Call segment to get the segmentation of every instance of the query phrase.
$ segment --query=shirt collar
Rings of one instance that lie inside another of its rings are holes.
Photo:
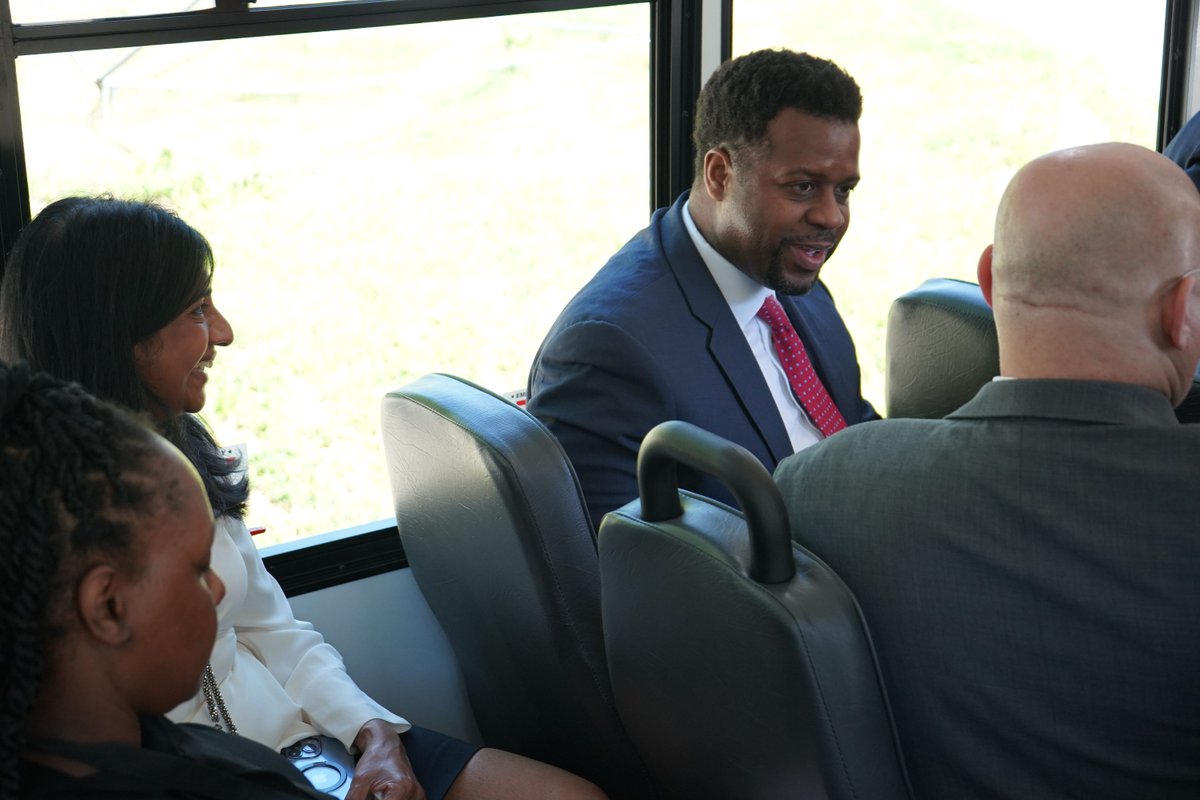
[[[735,266],[711,246],[699,231],[690,213],[689,204],[684,203],[682,216],[687,232],[741,328],[746,328],[755,318],[765,299],[774,294],[771,290],[755,281]]]

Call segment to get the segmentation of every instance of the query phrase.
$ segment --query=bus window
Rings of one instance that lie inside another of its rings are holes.
[[[882,410],[886,316],[891,300],[931,276],[973,279],[980,252],[991,240],[996,203],[1013,172],[1023,163],[1051,149],[1117,139],[1155,148],[1165,4],[1132,0],[1083,6],[1073,0],[1013,0],[975,3],[958,0],[858,0],[851,4],[738,0],[733,6],[733,52],[738,54],[764,47],[786,46],[832,59],[856,78],[864,94],[860,166],[862,181],[852,197],[853,223],[824,276],[856,340],[863,372],[864,394]]]
[[[32,211],[65,194],[102,192],[161,201],[210,238],[217,258],[214,296],[237,332],[234,345],[218,352],[204,415],[224,445],[247,444],[253,491],[248,523],[266,528],[262,544],[392,516],[379,430],[379,403],[383,392],[432,371],[452,372],[500,392],[522,388],[536,347],[568,297],[647,219],[649,187],[649,6],[637,3],[591,9],[365,29],[20,57],[17,66]]]

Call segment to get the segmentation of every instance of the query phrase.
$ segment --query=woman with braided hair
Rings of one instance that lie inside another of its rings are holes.
[[[326,749],[344,748],[358,755],[347,800],[404,800],[476,798],[604,798],[595,786],[562,770],[509,753],[472,745],[410,724],[373,701],[347,675],[340,655],[307,623],[296,620],[281,589],[266,570],[242,518],[249,489],[238,464],[230,464],[198,417],[217,348],[233,343],[233,328],[212,303],[213,258],[208,241],[174,214],[154,204],[107,198],[71,197],[50,204],[24,228],[11,250],[0,285],[0,359],[27,361],[34,368],[77,382],[98,396],[153,416],[164,436],[188,456],[202,479],[217,523],[211,562],[228,590],[218,607],[217,635],[200,691],[168,714],[176,722],[201,722],[283,749],[323,735]]]
[[[84,393],[77,385],[0,363],[0,582],[0,643],[6,656],[0,663],[0,798],[86,797],[323,798],[284,757],[259,744],[218,733],[207,726],[174,726],[161,715],[195,692],[216,631],[215,605],[225,590],[209,563],[214,520],[196,471],[177,449],[129,415]]]

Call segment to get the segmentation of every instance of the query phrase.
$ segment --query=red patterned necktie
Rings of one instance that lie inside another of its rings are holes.
[[[844,419],[817,375],[802,343],[781,305],[774,296],[769,295],[756,315],[769,325],[773,344],[784,368],[791,388],[813,424],[827,437],[847,427]]]

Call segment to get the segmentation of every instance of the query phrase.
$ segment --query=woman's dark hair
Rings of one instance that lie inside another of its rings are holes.
[[[0,797],[18,797],[17,754],[24,720],[34,701],[43,676],[48,645],[61,631],[58,621],[87,557],[96,553],[114,556],[136,569],[138,560],[133,550],[138,515],[157,512],[159,502],[172,502],[157,492],[162,456],[150,429],[122,410],[91,397],[77,385],[34,372],[25,365],[7,366],[0,362],[0,557],[0,646],[4,655],[0,662]]]
[[[155,412],[163,419],[162,433],[188,456],[200,474],[215,514],[244,515],[249,485],[244,477],[233,479],[240,465],[227,459],[204,424],[192,414],[168,415],[162,401],[151,394],[139,376],[133,346],[151,337],[211,290],[213,267],[212,249],[204,237],[172,212],[152,203],[101,197],[68,197],[47,205],[21,232],[9,255],[0,284],[0,360],[28,362],[34,369],[76,382],[95,395],[137,411]]]
[[[696,153],[695,175],[702,176],[705,153],[714,148],[728,147],[736,159],[744,149],[757,147],[766,142],[768,124],[783,110],[790,108],[812,116],[857,124],[862,110],[861,92],[855,80],[836,63],[808,54],[782,49],[752,51],[721,64],[705,84],[698,98],[692,138]]]

